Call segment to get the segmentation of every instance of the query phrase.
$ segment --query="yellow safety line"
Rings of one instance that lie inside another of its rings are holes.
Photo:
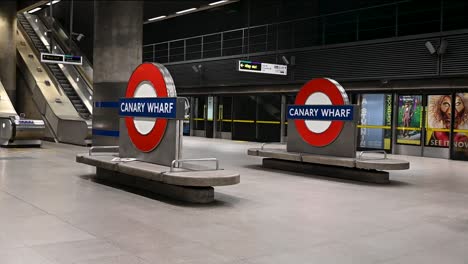
[[[264,124],[280,124],[280,121],[262,121],[258,120],[257,123]]]
[[[391,126],[387,126],[371,125],[359,125],[356,127],[361,128],[366,128],[381,129],[391,129]]]
[[[430,132],[450,132],[450,129],[446,129],[434,128],[427,128],[426,130]]]
[[[233,122],[242,123],[253,123],[256,121],[252,120],[233,120]]]
[[[400,130],[407,130],[416,131],[420,131],[421,129],[422,128],[410,127],[398,127],[395,129]]]
[[[232,120],[228,119],[223,119],[219,121],[223,122],[234,122]]]
[[[421,144],[420,140],[416,140],[402,139],[397,139],[397,143],[402,144],[420,145]]]
[[[193,120],[198,121],[203,121],[206,119],[202,118],[193,118]]]

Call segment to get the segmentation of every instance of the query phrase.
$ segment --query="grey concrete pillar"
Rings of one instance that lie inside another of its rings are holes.
[[[0,79],[12,103],[15,105],[16,97],[16,35],[17,25],[16,18],[17,6],[16,1],[6,0],[0,1]]]
[[[119,125],[118,108],[113,107],[109,107],[109,104],[98,104],[101,103],[118,102],[119,98],[124,96],[127,83],[133,71],[142,61],[143,29],[143,1],[95,1],[94,12],[94,89],[93,99],[94,103],[93,112],[93,145],[118,145],[118,137]],[[102,107],[95,107],[98,105]]]

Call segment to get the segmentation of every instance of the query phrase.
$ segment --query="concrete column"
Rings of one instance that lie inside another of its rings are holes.
[[[4,0],[0,2],[0,80],[3,84],[7,93],[11,101],[15,106],[16,98],[16,35],[17,25],[16,18],[17,6],[16,1]]]
[[[124,96],[128,80],[135,68],[142,63],[143,27],[143,1],[95,1],[94,12],[94,87],[93,102],[118,102],[119,98]],[[98,107],[93,106],[93,145],[118,145],[118,138],[116,134],[119,130],[118,108]]]

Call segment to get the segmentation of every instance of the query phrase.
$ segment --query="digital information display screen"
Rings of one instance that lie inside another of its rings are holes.
[[[75,64],[82,65],[82,57],[80,56],[65,55],[64,58],[64,62],[67,62],[71,64]]]
[[[268,74],[281,75],[287,75],[287,65],[274,64],[257,62],[248,61],[244,60],[240,60],[238,63],[238,71],[247,72],[251,72]]]

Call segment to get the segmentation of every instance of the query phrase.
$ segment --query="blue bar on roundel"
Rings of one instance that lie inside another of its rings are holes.
[[[287,116],[288,119],[311,120],[337,121],[352,121],[354,118],[354,107],[351,105],[295,105],[288,105]]]
[[[156,98],[123,98],[119,100],[119,116],[138,117],[146,117],[163,118],[172,119],[176,118],[176,106],[177,98],[171,97],[163,97],[159,98],[155,97]]]

